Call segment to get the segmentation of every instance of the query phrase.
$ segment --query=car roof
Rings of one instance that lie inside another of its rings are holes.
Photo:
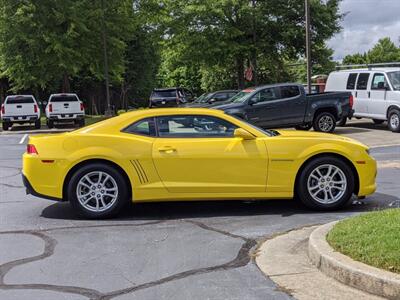
[[[257,91],[262,89],[274,87],[291,86],[295,86],[302,87],[302,85],[297,83],[279,83],[275,84],[271,84],[258,86],[254,87],[249,87],[242,90],[250,90]]]
[[[5,98],[10,98],[25,97],[33,97],[34,99],[34,96],[32,95],[9,95]]]
[[[339,70],[335,72],[342,73],[346,73],[363,72],[377,72],[375,71],[382,72],[387,72],[396,71],[400,71],[400,68],[398,67],[375,67],[371,68],[365,68],[353,69]]]
[[[77,96],[77,94],[75,93],[57,93],[55,94],[51,94],[50,97],[53,96]]]
[[[240,90],[233,89],[230,89],[226,90],[220,90],[212,92],[209,93],[211,94],[219,93],[228,92],[239,92]]]
[[[155,91],[168,91],[180,89],[184,89],[180,87],[172,87],[170,88],[156,88],[152,90]]]

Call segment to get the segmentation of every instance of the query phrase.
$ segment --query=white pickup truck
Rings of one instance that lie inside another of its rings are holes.
[[[46,111],[47,125],[50,129],[54,127],[54,123],[72,122],[82,128],[85,124],[85,112],[83,103],[76,94],[66,93],[62,94],[54,94],[50,95],[45,111]]]
[[[21,124],[30,123],[34,123],[35,129],[40,129],[41,125],[40,120],[40,108],[34,96],[30,95],[11,95],[7,96],[4,102],[1,107],[1,111],[2,127],[5,131],[12,127],[13,123]]]

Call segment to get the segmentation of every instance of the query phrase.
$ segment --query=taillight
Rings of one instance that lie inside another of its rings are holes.
[[[27,144],[27,154],[33,154],[37,155],[38,153],[37,149],[36,148],[33,144]]]
[[[1,109],[1,114],[5,115],[3,114],[5,114],[5,106],[6,105],[2,104]]]
[[[53,112],[53,109],[52,104],[49,104],[49,112]]]
[[[36,104],[34,104],[34,113],[37,113],[38,112],[38,108]]]
[[[80,110],[83,111],[84,111],[84,104],[82,103],[80,103]]]
[[[350,108],[353,108],[354,100],[354,99],[353,95],[350,95],[349,100]]]

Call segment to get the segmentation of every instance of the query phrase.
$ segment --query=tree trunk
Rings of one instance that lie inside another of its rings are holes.
[[[70,82],[68,74],[65,73],[63,76],[63,80],[62,91],[64,93],[69,93],[70,91]]]
[[[92,115],[98,115],[98,111],[95,101],[95,96],[93,92],[92,93],[91,91],[90,96]]]
[[[238,89],[244,89],[244,67],[243,60],[244,62],[242,55],[238,55],[236,58],[237,79],[237,83]]]

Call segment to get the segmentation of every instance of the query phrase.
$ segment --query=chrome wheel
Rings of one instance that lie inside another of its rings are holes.
[[[399,115],[395,113],[393,113],[390,118],[390,124],[392,128],[398,128],[400,124],[400,122]]]
[[[332,129],[334,125],[334,120],[329,116],[325,115],[320,118],[318,122],[319,128],[324,132],[330,132]]]
[[[98,171],[93,171],[83,176],[79,181],[76,188],[76,195],[79,202],[84,208],[90,211],[95,212],[101,212],[105,211],[114,205],[118,197],[118,186],[114,178],[108,174],[104,172]]]
[[[341,200],[346,191],[347,185],[347,179],[344,173],[341,169],[334,165],[330,164],[324,164],[314,169],[309,176],[307,182],[307,188],[309,193],[314,200],[322,204],[331,204]]]

